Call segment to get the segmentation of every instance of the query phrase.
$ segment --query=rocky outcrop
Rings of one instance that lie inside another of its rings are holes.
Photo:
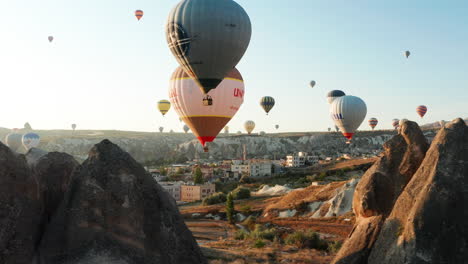
[[[42,207],[40,199],[38,185],[31,172],[24,155],[19,155],[13,152],[0,142],[0,263],[5,264],[30,264],[35,254],[35,248],[40,238],[42,215]]]
[[[458,119],[445,127],[438,133],[426,155],[425,159],[404,190],[398,198],[391,213],[387,218],[379,235],[370,255],[368,263],[466,263],[468,256],[468,223],[465,213],[468,209],[468,129],[463,120]]]
[[[408,121],[403,123],[399,134],[384,145],[384,154],[376,164],[368,170],[357,187],[353,202],[354,211],[356,215],[356,224],[334,261],[336,263],[464,263],[468,257],[468,225],[463,212],[467,211],[468,199],[466,194],[468,190],[468,130],[463,120],[458,119],[439,131],[433,141],[429,150],[425,139],[416,124]]]
[[[395,136],[383,145],[384,150],[383,155],[363,176],[356,189],[353,199],[353,210],[356,216],[356,224],[348,238],[334,260],[334,263],[366,263],[369,254],[383,223],[383,221],[390,213],[396,200],[414,173],[419,167],[424,157],[429,145],[418,125],[414,122],[407,121],[402,124],[399,134]]]
[[[131,264],[143,263],[147,264],[166,263],[207,263],[204,258],[195,240],[185,224],[174,201],[131,156],[109,141],[105,140],[92,148],[86,161],[73,173],[72,180],[64,199],[47,228],[40,245],[40,263],[54,264],[71,263],[120,263]]]
[[[314,204],[309,204],[310,210],[315,209],[315,213],[311,216],[314,218],[340,216],[352,211],[352,207],[353,195],[354,195],[355,189],[360,179],[351,179],[343,186],[336,190],[336,194],[329,200],[317,206],[316,210],[312,205]]]
[[[68,189],[72,173],[79,164],[72,156],[65,153],[51,152],[43,155],[35,162],[35,166],[33,168],[34,173],[39,184],[40,194],[44,207],[44,224],[48,223],[63,199],[65,193]]]

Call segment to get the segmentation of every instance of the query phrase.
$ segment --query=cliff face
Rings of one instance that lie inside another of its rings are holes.
[[[441,130],[434,139],[430,147],[416,124],[408,121],[403,124],[399,135],[394,137],[384,145],[384,155],[366,173],[358,185],[353,200],[353,208],[357,218],[354,228],[333,262],[336,263],[463,263],[468,255],[468,225],[463,213],[468,210],[468,202],[466,194],[468,190],[468,130],[463,120],[457,119]]]

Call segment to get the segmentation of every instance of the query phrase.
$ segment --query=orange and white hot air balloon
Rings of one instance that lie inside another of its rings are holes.
[[[210,91],[209,95],[213,100],[213,104],[209,106],[205,106],[199,103],[206,96],[200,89],[197,83],[179,66],[173,74],[170,81],[169,95],[171,103],[179,116],[190,128],[203,146],[205,151],[209,151],[205,146],[206,142],[212,142],[220,132],[237,112],[244,101],[244,83],[241,75],[237,69],[233,69],[220,84],[217,88]]]
[[[135,13],[136,18],[139,20],[141,19],[144,13],[142,10],[136,10]]]

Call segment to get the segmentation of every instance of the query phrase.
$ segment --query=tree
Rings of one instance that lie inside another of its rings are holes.
[[[226,213],[228,221],[230,224],[234,224],[235,222],[235,216],[234,201],[233,197],[231,193],[229,193],[227,197],[226,206]]]
[[[194,183],[197,184],[203,184],[204,180],[203,182],[203,175],[200,167],[198,167],[195,169],[194,176]]]

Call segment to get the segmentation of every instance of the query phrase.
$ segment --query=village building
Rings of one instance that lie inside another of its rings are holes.
[[[187,202],[203,200],[205,198],[215,193],[215,184],[206,184],[204,185],[182,185],[181,188],[181,200]]]

